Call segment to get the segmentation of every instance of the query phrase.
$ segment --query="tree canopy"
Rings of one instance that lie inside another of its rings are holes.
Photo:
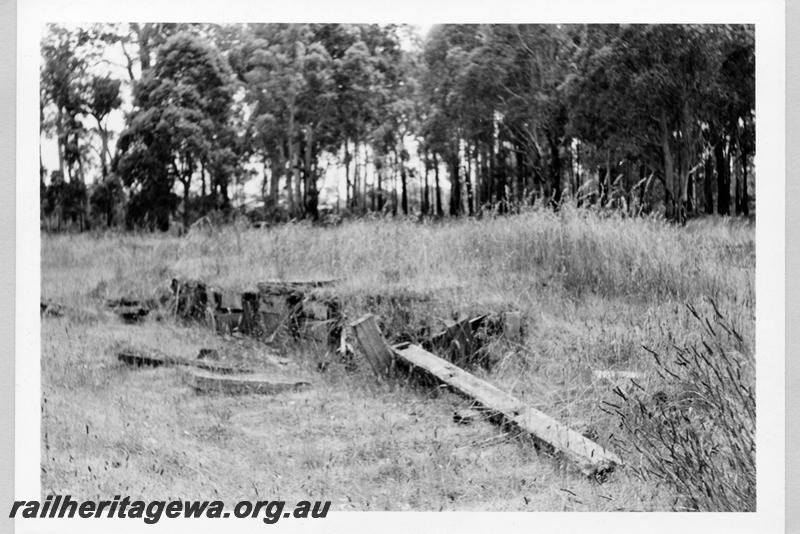
[[[366,24],[132,24],[49,25],[41,44],[41,134],[57,147],[57,161],[41,161],[42,219],[50,226],[118,225],[166,230],[175,220],[185,227],[201,216],[230,217],[241,212],[257,220],[319,219],[332,213],[357,215],[369,212],[428,216],[472,216],[513,211],[535,204],[558,210],[564,202],[635,215],[656,212],[678,222],[708,213],[749,215],[754,206],[755,98],[754,28],[740,25],[550,25],[515,24],[437,25],[423,38],[411,26]]]

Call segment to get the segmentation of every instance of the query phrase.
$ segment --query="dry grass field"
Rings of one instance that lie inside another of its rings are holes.
[[[711,314],[711,300],[743,337],[743,351],[753,355],[755,249],[753,224],[742,220],[708,218],[680,227],[652,219],[629,219],[566,207],[559,212],[535,211],[505,218],[422,223],[382,219],[353,221],[326,228],[294,223],[261,230],[232,226],[193,231],[182,237],[154,234],[42,235],[42,298],[60,302],[68,311],[61,317],[42,317],[42,491],[100,498],[120,494],[138,498],[332,500],[332,510],[671,510],[680,507],[673,487],[633,475],[642,457],[626,452],[624,466],[602,483],[587,479],[526,439],[486,422],[460,426],[452,421],[453,411],[469,402],[449,392],[400,380],[379,385],[361,358],[354,369],[311,342],[268,345],[249,339],[224,339],[203,328],[149,317],[142,324],[126,325],[104,308],[104,299],[124,296],[151,297],[174,276],[190,277],[233,290],[244,290],[265,279],[342,278],[335,289],[350,320],[369,310],[379,316],[390,341],[408,335],[414,324],[432,324],[455,315],[520,310],[524,321],[522,341],[495,340],[492,369],[473,372],[615,450],[622,431],[617,417],[602,407],[612,401],[614,384],[593,374],[596,369],[640,372],[648,392],[660,387],[653,359],[642,345],[662,355],[698,340],[703,330],[685,304]],[[267,396],[197,395],[176,368],[132,369],[116,361],[113,346],[122,341],[191,357],[202,347],[215,347],[267,372],[275,368],[265,354],[289,358],[293,370],[314,382],[311,390]],[[397,296],[376,305],[374,295]]]

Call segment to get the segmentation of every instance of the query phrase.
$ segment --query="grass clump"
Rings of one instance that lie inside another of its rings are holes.
[[[715,306],[711,319],[703,316],[690,305],[689,309],[699,324],[702,334],[698,341],[684,346],[674,346],[668,355],[647,349],[655,361],[654,371],[659,378],[646,388],[632,380],[633,392],[626,393],[618,386],[614,391],[623,401],[622,405],[606,403],[616,411],[626,438],[618,441],[627,449],[629,459],[638,458],[632,469],[641,479],[658,481],[668,485],[677,497],[674,503],[676,509],[699,511],[756,511],[755,428],[755,364],[753,354],[736,328],[728,322]]]

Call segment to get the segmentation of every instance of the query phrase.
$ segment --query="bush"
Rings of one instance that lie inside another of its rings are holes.
[[[634,381],[627,393],[618,386],[613,392],[623,400],[623,404],[605,403],[614,409],[625,437],[617,443],[627,451],[627,458],[638,458],[638,462],[628,462],[636,475],[643,479],[661,481],[673,490],[677,496],[674,508],[697,511],[755,511],[756,501],[755,438],[755,367],[753,354],[733,325],[727,322],[714,304],[711,319],[702,316],[692,307],[687,307],[702,326],[703,334],[697,343],[675,348],[669,356],[644,347],[655,360],[655,373],[659,378],[646,388]]]

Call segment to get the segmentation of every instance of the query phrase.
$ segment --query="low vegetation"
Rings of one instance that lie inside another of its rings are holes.
[[[300,222],[256,230],[240,225],[198,228],[183,237],[149,234],[42,234],[42,296],[65,306],[62,318],[42,318],[42,490],[88,497],[125,493],[131,496],[240,499],[300,497],[332,500],[335,510],[593,510],[750,509],[753,502],[752,440],[755,248],[753,223],[732,218],[708,218],[677,227],[657,218],[632,218],[566,206],[558,212],[536,210],[513,216],[420,223],[401,219],[363,219],[323,228]],[[454,315],[519,309],[523,317],[523,339],[495,343],[492,368],[473,371],[622,455],[627,465],[601,484],[586,479],[520,436],[485,422],[464,426],[452,422],[453,411],[469,404],[451,393],[402,382],[377,385],[367,365],[357,357],[356,368],[310,342],[269,347],[251,340],[224,340],[203,329],[150,319],[139,325],[124,325],[103,310],[103,299],[127,296],[145,298],[166,287],[171,276],[189,277],[241,291],[264,279],[341,278],[336,290],[350,319],[367,310],[380,315],[386,337],[397,339],[408,320],[431,324]],[[312,390],[269,397],[196,396],[175,369],[131,370],[117,363],[111,349],[117,342],[129,342],[191,357],[202,347],[221,347],[258,367],[265,352],[283,351],[314,384]],[[672,451],[671,446],[689,446],[683,435],[697,442],[693,454]],[[639,389],[628,379],[614,379],[614,371],[634,372]],[[675,475],[692,487],[676,486]]]

